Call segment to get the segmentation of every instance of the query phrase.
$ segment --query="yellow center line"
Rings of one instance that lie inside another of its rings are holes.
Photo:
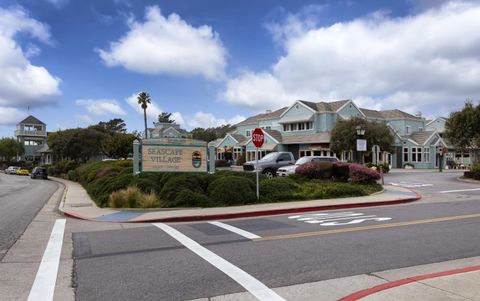
[[[278,240],[282,239],[299,238],[313,236],[317,236],[341,233],[361,231],[376,229],[392,228],[413,225],[425,224],[441,222],[456,220],[460,220],[474,218],[480,218],[480,214],[470,214],[468,215],[464,215],[438,218],[419,220],[375,225],[347,228],[319,231],[298,233],[292,234],[281,235],[261,237],[262,238],[254,239],[254,241]]]

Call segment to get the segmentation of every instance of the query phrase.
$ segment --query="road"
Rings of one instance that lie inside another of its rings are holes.
[[[25,176],[8,175],[0,173],[0,242],[0,261],[6,252],[22,234],[41,208],[42,208],[50,197],[58,189],[58,184],[52,181],[38,180],[33,180]]]
[[[76,293],[77,300],[187,300],[245,291],[243,280],[233,280],[230,276],[239,269],[254,278],[246,285],[258,283],[273,288],[369,273],[391,269],[469,257],[480,256],[480,186],[456,181],[458,174],[448,173],[395,173],[385,176],[386,183],[411,187],[424,195],[422,200],[412,204],[297,214],[292,214],[225,221],[221,225],[207,222],[161,225],[148,224],[114,230],[98,231],[73,231]],[[226,230],[224,224],[236,228]]]

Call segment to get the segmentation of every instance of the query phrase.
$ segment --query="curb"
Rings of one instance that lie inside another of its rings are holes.
[[[264,216],[283,214],[298,213],[317,211],[321,211],[341,209],[372,207],[390,205],[394,205],[413,202],[421,199],[421,195],[417,191],[411,190],[417,195],[413,198],[403,199],[399,199],[387,201],[377,202],[357,203],[349,204],[329,205],[297,208],[268,210],[237,213],[230,213],[206,215],[197,215],[177,217],[142,220],[126,220],[118,221],[98,220],[84,217],[64,211],[64,215],[68,217],[97,222],[132,223],[170,222],[192,222],[197,221],[218,220]]]
[[[470,272],[480,270],[480,266],[473,266],[471,267],[463,268],[423,275],[406,278],[383,284],[370,288],[363,290],[357,292],[342,298],[338,301],[354,301],[385,290],[408,284],[413,282],[417,282],[422,280],[440,277],[445,276]]]

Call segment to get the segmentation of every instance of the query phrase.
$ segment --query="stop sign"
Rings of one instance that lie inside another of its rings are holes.
[[[255,128],[252,134],[252,140],[255,146],[258,148],[262,147],[262,146],[264,143],[264,135],[263,131],[259,128]]]

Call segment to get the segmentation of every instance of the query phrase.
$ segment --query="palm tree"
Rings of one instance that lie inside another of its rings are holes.
[[[144,117],[145,135],[145,140],[147,137],[147,119],[146,114],[147,104],[150,104],[151,102],[149,94],[145,92],[140,92],[137,98],[138,102],[138,104],[140,104],[142,109],[144,110]]]

